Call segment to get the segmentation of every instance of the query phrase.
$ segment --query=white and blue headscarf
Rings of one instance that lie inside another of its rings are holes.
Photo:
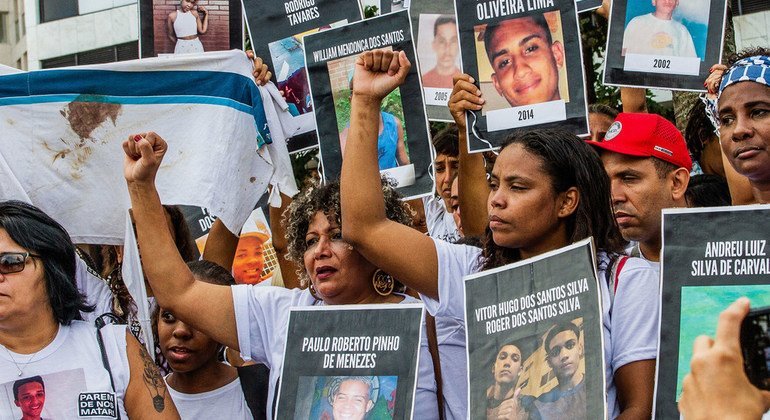
[[[770,57],[761,55],[757,55],[739,60],[730,67],[723,76],[715,100],[703,98],[706,105],[706,113],[714,126],[718,131],[720,124],[718,114],[718,101],[724,89],[731,85],[739,82],[750,81],[770,86]]]

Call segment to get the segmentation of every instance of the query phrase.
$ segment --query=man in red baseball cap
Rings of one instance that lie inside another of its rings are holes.
[[[602,142],[587,142],[600,150],[601,158],[611,181],[612,204],[614,213],[624,239],[637,242],[630,252],[631,256],[641,257],[651,262],[659,262],[661,243],[661,212],[663,208],[686,207],[685,194],[688,184],[692,163],[684,138],[672,123],[659,115],[642,113],[620,113],[609,128]]]

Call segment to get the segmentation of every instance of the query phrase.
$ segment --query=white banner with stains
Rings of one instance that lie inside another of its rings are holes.
[[[31,202],[56,219],[67,229],[76,243],[123,244],[126,216],[129,200],[122,169],[124,155],[121,144],[131,134],[154,131],[168,141],[169,149],[156,179],[161,199],[165,204],[184,204],[200,206],[219,216],[231,231],[239,231],[265,189],[274,169],[262,144],[271,142],[259,89],[251,77],[252,65],[242,52],[229,51],[88,66],[0,75],[0,194],[0,199],[18,199]]]

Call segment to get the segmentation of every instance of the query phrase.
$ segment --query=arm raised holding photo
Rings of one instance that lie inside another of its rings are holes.
[[[142,251],[142,266],[159,306],[171,312],[186,323],[228,347],[238,349],[233,300],[230,287],[222,286],[196,281],[175,247],[170,231],[166,229],[157,229],[157,226],[166,226],[165,214],[155,184],[156,173],[168,148],[167,143],[157,134],[150,132],[130,136],[122,145],[125,153],[124,174],[129,191],[139,247]]]
[[[386,215],[377,158],[377,143],[381,103],[384,97],[405,81],[411,65],[404,52],[376,50],[362,53],[355,62],[354,87],[351,100],[351,124],[343,159],[341,178],[341,206],[343,235],[366,259],[393,276],[409,287],[429,296],[437,297],[437,255],[433,241],[418,231],[388,219]]]

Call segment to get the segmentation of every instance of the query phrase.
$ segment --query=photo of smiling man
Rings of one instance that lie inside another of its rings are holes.
[[[37,376],[16,380],[13,385],[14,403],[22,412],[21,420],[42,420],[41,414],[45,403],[45,386],[42,377]]]

